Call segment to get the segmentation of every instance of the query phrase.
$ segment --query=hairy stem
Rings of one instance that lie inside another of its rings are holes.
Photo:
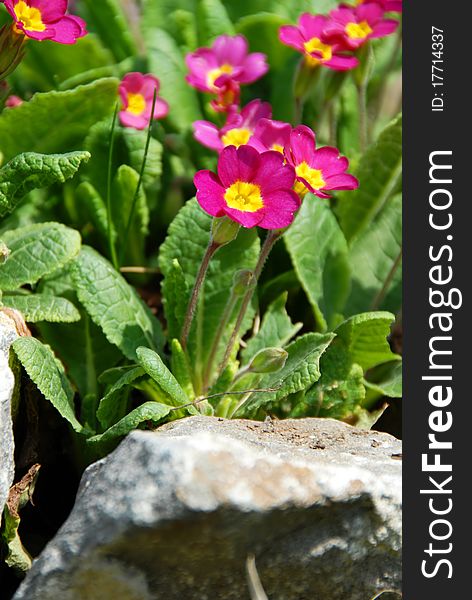
[[[222,246],[211,239],[203,257],[196,279],[188,305],[180,339],[181,346],[185,350],[187,346],[187,343],[200,292],[211,260],[216,251]]]
[[[366,151],[368,135],[367,132],[368,121],[367,116],[367,83],[368,82],[364,81],[357,86],[358,98],[359,126],[359,148],[362,154]]]
[[[253,296],[255,287],[251,287],[243,298],[243,301],[236,322],[226,349],[224,357],[219,367],[218,375],[219,377],[227,365],[231,356],[232,351],[243,321]],[[281,236],[283,232],[282,230],[273,230],[268,233],[260,253],[259,258],[254,271],[254,280],[257,283],[264,267],[266,261],[274,245]]]

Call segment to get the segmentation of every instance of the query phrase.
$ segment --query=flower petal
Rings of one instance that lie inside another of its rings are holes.
[[[219,152],[225,147],[220,138],[218,128],[212,122],[200,120],[193,123],[194,135],[195,139],[203,145],[218,152]]]
[[[287,227],[293,222],[296,212],[300,206],[300,200],[297,194],[291,190],[280,190],[264,196],[264,217],[258,224],[261,228],[268,229],[281,229]]]
[[[279,30],[279,38],[282,43],[295,49],[301,52],[304,52],[304,39],[301,32],[298,27],[290,25],[281,26]]]
[[[237,181],[252,182],[255,175],[258,169],[260,161],[260,156],[257,150],[246,145],[242,145],[237,149],[233,146],[228,146],[221,152],[218,164],[218,175],[223,185],[226,189]]]
[[[204,170],[196,173],[194,180],[194,184],[197,189],[196,199],[204,211],[213,216],[220,217],[225,214],[224,208],[226,204],[224,200],[224,195],[225,191],[216,175],[210,171]]]
[[[281,153],[274,151],[269,151],[260,155],[260,164],[257,173],[254,178],[254,183],[259,184],[263,196],[282,189],[289,190],[293,187],[295,180],[295,172],[292,166],[288,165],[284,165],[284,158]]]

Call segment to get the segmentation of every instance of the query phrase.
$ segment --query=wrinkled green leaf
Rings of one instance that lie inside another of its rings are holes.
[[[1,300],[4,306],[15,309],[21,313],[27,322],[34,323],[44,321],[58,323],[62,323],[75,322],[80,320],[80,313],[70,301],[64,298],[40,294],[32,295],[4,295]]]
[[[74,430],[79,433],[84,429],[75,416],[72,388],[67,380],[62,367],[50,349],[34,337],[20,337],[13,343],[12,347],[28,375],[44,396],[71,425]]]
[[[91,248],[84,247],[76,260],[71,267],[72,279],[80,301],[84,306],[94,322],[101,328],[110,342],[118,346],[125,356],[133,361],[136,357],[136,349],[144,345],[159,351],[163,345],[163,336],[160,324],[132,287],[126,281],[112,266],[108,261]]]
[[[349,352],[353,362],[358,363],[365,371],[377,365],[394,360],[398,360],[400,357],[392,352],[388,343],[387,339],[390,334],[390,327],[395,318],[393,314],[386,312],[371,312],[356,315],[348,319],[336,328],[335,332],[339,339],[342,340]]]
[[[33,189],[46,187],[55,183],[63,183],[68,179],[74,176],[83,162],[87,162],[90,157],[89,152],[81,151],[64,154],[50,155],[37,154],[32,152],[22,154],[14,158],[0,169],[0,218],[12,211],[22,198]]]
[[[349,243],[362,233],[365,232],[375,218],[397,190],[400,181],[402,169],[402,119],[401,115],[390,124],[383,131],[376,142],[365,152],[355,173],[359,180],[359,186],[358,190],[339,194],[339,200],[337,211],[342,229]]]
[[[41,223],[6,232],[3,236],[4,241],[10,249],[11,253],[8,259],[0,268],[0,289],[7,290],[13,290],[26,284],[34,284],[42,277],[55,271],[73,259],[79,253],[81,242],[79,233],[58,223]]]
[[[0,152],[4,154],[4,159],[9,160],[13,157],[24,152],[54,153],[74,148],[84,139],[92,125],[113,113],[117,98],[118,79],[104,78],[93,83],[62,92],[53,91],[35,94],[31,100],[11,110],[4,111],[0,116]]]
[[[179,338],[184,322],[189,294],[189,286],[185,280],[185,276],[177,259],[174,259],[170,267],[167,271],[166,276],[162,284],[163,302],[168,330],[168,338]]]
[[[132,366],[124,371],[122,375],[110,388],[105,396],[101,400],[97,412],[97,418],[104,429],[108,428],[114,424],[124,416],[122,412],[126,407],[126,397],[123,393],[123,388],[127,388],[134,382],[145,375],[144,369],[139,366]]]
[[[384,365],[376,369],[375,376],[371,380],[363,382],[367,388],[383,396],[394,398],[401,398],[403,393],[402,386],[402,376],[403,366],[401,361],[395,361],[397,362]],[[371,376],[369,373],[369,379]]]
[[[224,4],[219,0],[197,0],[197,29],[199,36],[199,42],[204,46],[211,45],[216,37],[223,34],[234,35],[235,31]]]
[[[187,397],[192,401],[195,396],[192,380],[190,366],[186,355],[177,339],[172,339],[171,346],[171,364],[172,372],[181,387],[184,391]]]
[[[276,373],[270,374],[261,379],[260,389],[269,388],[277,390],[252,394],[243,410],[246,413],[250,413],[268,403],[277,403],[290,395],[310,388],[321,376],[320,367],[320,359],[331,343],[335,336],[331,333],[325,334],[311,333],[299,337],[286,348],[288,355],[284,368]]]
[[[307,194],[299,212],[293,223],[284,236],[285,242],[291,257],[294,268],[312,306],[319,328],[324,331],[335,322],[337,315],[342,312],[349,290],[349,276],[348,249],[345,239],[334,215],[328,205],[313,195]]]
[[[92,444],[99,443],[105,443],[126,435],[143,423],[150,421],[155,425],[167,416],[168,416],[172,409],[171,406],[155,402],[147,402],[132,411],[111,427],[104,432],[103,434],[91,437],[87,441]]]
[[[241,353],[243,364],[247,364],[256,353],[264,348],[273,347],[284,347],[296,334],[302,326],[301,322],[294,325],[286,311],[285,306],[287,299],[287,293],[283,293],[280,297],[275,300],[268,308],[264,316],[259,333],[247,342],[247,346]]]

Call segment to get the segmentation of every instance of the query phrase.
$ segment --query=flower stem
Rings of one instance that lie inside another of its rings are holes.
[[[227,365],[229,361],[235,342],[240,330],[241,326],[254,293],[255,287],[251,287],[244,297],[238,316],[225,352],[224,357],[219,367],[218,376],[219,377]],[[262,247],[254,272],[254,278],[256,283],[257,283],[264,267],[266,261],[273,247],[283,233],[283,230],[270,230]]]
[[[115,134],[115,130],[118,110],[118,102],[115,107],[109,139],[108,171],[107,176],[107,200],[106,204],[107,212],[107,233],[110,256],[115,269],[119,268],[114,239],[114,233],[112,230],[111,197],[111,187],[112,171],[113,151]]]
[[[129,233],[131,228],[137,202],[142,183],[148,155],[151,137],[153,118],[157,97],[157,90],[155,89],[154,91],[151,114],[148,126],[147,136],[145,148],[138,181],[129,214],[120,252],[120,264],[123,262],[124,254],[126,250]]]
[[[370,310],[377,310],[383,301],[389,289],[395,275],[401,263],[402,259],[402,248],[401,246],[399,252],[389,272],[381,289],[376,296],[373,301]]]
[[[359,148],[362,154],[365,152],[367,145],[367,82],[363,81],[357,86],[358,98],[359,126]]]
[[[205,279],[206,274],[211,260],[216,251],[222,246],[217,243],[211,238],[202,260],[196,279],[189,302],[181,334],[180,341],[182,347],[185,351],[187,344],[187,342],[196,308],[200,291]]]

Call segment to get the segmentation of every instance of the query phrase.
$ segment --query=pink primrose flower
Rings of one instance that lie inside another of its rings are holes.
[[[292,189],[295,178],[294,168],[284,163],[283,156],[277,152],[271,151],[261,154],[255,149],[243,144],[239,149],[231,145],[222,151],[219,158],[217,175],[210,171],[200,171],[195,175],[194,182],[197,189],[197,200],[204,211],[215,217],[227,216],[244,227],[249,228],[256,226],[266,229],[281,229],[290,225],[300,205],[300,199]]]
[[[378,4],[383,8],[385,12],[393,12],[402,13],[402,0],[356,0],[356,5],[367,3],[374,3]]]
[[[308,13],[304,13],[299,17],[298,26],[287,25],[280,28],[279,33],[279,38],[282,43],[295,49],[302,53],[305,57],[306,63],[310,66],[315,67],[319,65],[323,65],[334,70],[343,71],[349,70],[355,68],[358,64],[358,59],[351,55],[344,53],[348,49],[341,44],[329,42],[325,37],[325,31],[330,22],[328,17],[321,15],[313,15]]]
[[[21,105],[24,101],[18,96],[14,95],[10,95],[6,100],[5,103],[5,107],[10,108],[14,108]]]
[[[126,127],[131,127],[140,130],[144,129],[148,126],[151,116],[154,92],[159,92],[160,87],[160,83],[157,78],[150,74],[144,75],[138,72],[133,72],[127,74],[122,80],[119,87],[119,92],[122,102],[122,108],[119,114],[120,122]],[[167,102],[160,98],[156,98],[154,113],[152,119],[160,119],[166,117],[169,111],[169,107]]]
[[[258,123],[263,118],[270,118],[272,115],[272,109],[269,103],[256,99],[245,106],[240,112],[233,110],[228,114],[227,121],[223,128],[219,129],[216,125],[208,121],[197,121],[193,123],[194,131],[194,137],[203,145],[220,153],[227,146],[232,145],[238,147],[248,143],[255,131]]]
[[[384,18],[384,10],[379,4],[372,2],[365,2],[354,8],[343,6],[330,12],[330,20],[325,30],[325,37],[333,43],[340,43],[353,50],[357,49],[370,39],[385,37],[395,31],[400,23],[396,20]]]
[[[289,145],[292,127],[287,123],[266,118],[262,118],[258,122],[255,129],[254,134],[247,143],[262,153],[271,150],[279,152],[284,155],[285,148]]]
[[[359,184],[357,179],[346,172],[349,166],[348,159],[340,155],[339,150],[333,147],[323,147],[316,150],[316,141],[314,132],[308,127],[301,125],[292,130],[289,147],[287,147],[285,155],[288,163],[295,168],[297,182],[294,189],[301,195],[309,191],[321,198],[330,198],[329,191],[334,190],[352,190],[357,188]]]
[[[87,34],[85,22],[79,17],[66,14],[68,6],[68,0],[3,0],[6,8],[15,22],[15,30],[32,39],[40,41],[51,40],[63,44],[73,44],[80,38]]]
[[[243,35],[230,36],[222,35],[216,39],[211,48],[200,48],[193,53],[187,55],[186,62],[190,72],[186,77],[189,84],[202,92],[217,93],[222,88],[227,88],[229,80],[238,85],[252,83],[267,73],[268,67],[265,54],[259,53],[249,53],[248,42]]]

